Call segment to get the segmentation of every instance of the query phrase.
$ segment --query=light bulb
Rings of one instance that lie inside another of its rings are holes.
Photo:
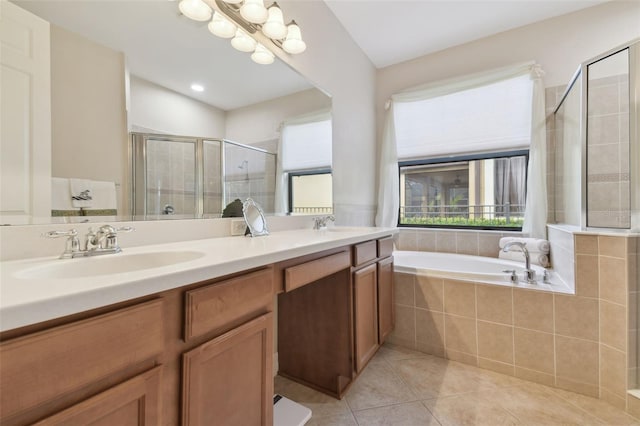
[[[231,41],[232,46],[236,49],[243,52],[252,52],[255,50],[257,42],[255,40],[242,30],[238,28],[236,32],[235,36]]]
[[[293,20],[287,27],[287,35],[285,40],[283,43],[283,49],[287,52],[293,54],[298,54],[304,52],[306,48],[306,43],[302,40],[301,36],[301,32],[299,26]]]
[[[179,4],[179,9],[182,14],[191,19],[197,21],[206,21],[210,19],[212,14],[211,8],[202,0],[181,0]]]
[[[274,62],[274,54],[270,51],[264,46],[262,44],[258,43],[255,50],[251,56],[251,59],[255,62],[259,64],[270,64]]]
[[[208,28],[211,33],[219,37],[224,38],[230,38],[235,36],[237,28],[237,26],[231,22],[225,17],[215,10],[211,21],[208,25]]]
[[[263,0],[245,0],[244,4],[240,8],[240,13],[243,18],[249,22],[257,24],[262,24],[267,20],[268,16],[268,12],[264,5]]]
[[[263,34],[272,39],[280,40],[285,38],[287,33],[287,28],[284,23],[283,15],[282,11],[276,3],[268,8],[268,17],[267,21],[263,24],[262,29]]]

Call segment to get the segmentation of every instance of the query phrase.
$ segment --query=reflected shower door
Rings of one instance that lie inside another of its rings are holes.
[[[148,139],[145,144],[146,156],[145,173],[146,189],[145,193],[146,215],[175,215],[181,217],[192,216],[197,212],[196,185],[196,141],[152,139]]]

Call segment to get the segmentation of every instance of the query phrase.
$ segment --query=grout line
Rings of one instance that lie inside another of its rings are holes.
[[[558,387],[557,380],[557,349],[556,340],[557,336],[556,331],[556,296],[554,293],[552,300],[552,311],[553,333],[553,380],[554,386]]]

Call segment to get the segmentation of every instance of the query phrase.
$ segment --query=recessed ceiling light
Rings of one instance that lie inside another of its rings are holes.
[[[191,89],[194,91],[198,92],[202,92],[204,91],[204,87],[202,85],[194,83],[194,84],[191,85]]]

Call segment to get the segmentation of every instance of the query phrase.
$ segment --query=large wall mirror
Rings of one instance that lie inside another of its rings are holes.
[[[115,186],[115,205],[94,206],[94,210],[104,210],[101,216],[91,215],[78,218],[64,214],[67,193],[63,201],[52,195],[52,222],[164,219],[191,217],[220,217],[226,205],[235,198],[264,196],[263,206],[267,215],[292,211],[287,174],[275,155],[282,149],[283,126],[299,126],[307,122],[316,123],[329,117],[329,130],[324,126],[322,132],[330,137],[330,97],[277,58],[272,65],[255,64],[248,54],[234,50],[228,40],[216,37],[207,30],[207,22],[195,22],[179,14],[177,1],[11,0],[13,4],[49,22],[51,130],[51,188],[59,186],[73,194],[84,181],[93,186],[93,194],[100,193],[103,184]],[[136,211],[136,195],[131,193],[136,173],[134,156],[137,152],[143,156],[148,185],[144,188],[146,203],[155,206],[153,211]],[[324,184],[325,199],[303,201],[329,211],[331,204],[331,185]],[[299,176],[310,171],[304,162],[290,167],[291,175]],[[330,163],[314,164],[311,169],[323,176],[332,168]],[[46,219],[9,221],[4,214],[2,224],[44,223]],[[209,194],[209,199],[191,200],[190,187],[196,195]],[[11,142],[3,133],[2,157]],[[168,193],[179,193],[181,200],[166,199]],[[192,90],[193,84],[201,86],[202,91]],[[220,172],[206,165],[216,164]]]

